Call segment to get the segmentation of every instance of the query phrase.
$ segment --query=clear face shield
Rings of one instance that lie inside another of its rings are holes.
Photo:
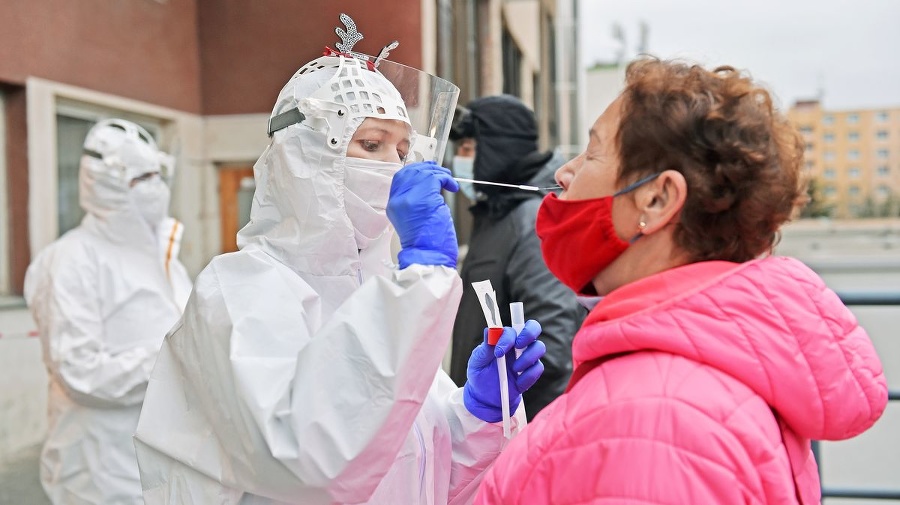
[[[377,68],[398,90],[404,102],[414,134],[406,162],[433,161],[441,163],[447,146],[448,138],[459,93],[459,88],[450,82],[414,68],[388,60],[379,60]]]
[[[337,50],[326,48],[326,54],[310,62],[299,69],[282,91],[268,126],[268,133],[271,138],[276,132],[302,123],[305,127],[326,134],[326,146],[337,151],[345,147],[341,140],[350,119],[369,118],[401,121],[411,125],[410,148],[405,162],[434,161],[440,163],[446,150],[448,138],[460,89],[448,81],[414,68],[385,59],[390,51],[399,45],[395,42],[389,44],[375,57],[352,51],[353,45],[363,38],[352,19],[342,13],[341,18],[347,29],[336,28],[336,32],[343,41],[336,44]],[[314,91],[305,90],[307,80],[317,83]],[[328,76],[324,81],[317,81],[313,74]]]

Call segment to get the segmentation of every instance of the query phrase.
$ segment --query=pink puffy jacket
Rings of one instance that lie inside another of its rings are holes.
[[[700,262],[663,272],[615,290],[594,308],[572,344],[576,370],[568,391],[549,406],[502,453],[480,488],[475,504],[751,504],[820,503],[817,466],[810,451],[810,439],[838,440],[853,437],[870,427],[881,415],[887,403],[887,388],[879,359],[867,335],[850,312],[820,278],[796,259],[772,257],[744,263]]]

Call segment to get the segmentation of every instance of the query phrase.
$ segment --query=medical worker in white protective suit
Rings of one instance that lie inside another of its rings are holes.
[[[457,244],[449,211],[439,191],[458,188],[449,171],[433,163],[414,163],[401,169],[404,158],[435,139],[414,135],[403,99],[396,88],[369,63],[332,50],[301,68],[282,89],[270,120],[271,143],[255,165],[256,190],[249,224],[238,233],[239,252],[217,256],[200,275],[180,325],[167,337],[153,375],[135,438],[146,504],[469,504],[483,475],[504,446],[495,354],[509,351],[511,400],[516,431],[526,423],[519,395],[542,373],[540,326],[532,320],[518,337],[508,328],[497,348],[482,345],[473,352],[469,384],[459,389],[439,367],[449,341],[462,286],[456,270]],[[399,267],[391,262],[392,223],[400,239]],[[513,342],[526,351],[516,362]]]
[[[41,251],[26,272],[24,295],[38,327],[49,377],[48,436],[41,454],[40,477],[45,491],[54,504],[141,504],[141,487],[132,436],[137,424],[146,386],[163,338],[180,316],[191,289],[191,281],[177,257],[183,226],[168,216],[169,188],[163,178],[171,175],[171,157],[159,151],[152,137],[141,127],[129,121],[113,119],[98,122],[87,134],[79,171],[79,197],[86,214],[81,224]]]

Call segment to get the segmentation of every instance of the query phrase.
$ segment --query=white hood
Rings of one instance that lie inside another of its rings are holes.
[[[252,203],[250,221],[238,234],[238,245],[241,250],[253,243],[297,272],[321,276],[340,276],[354,274],[359,268],[359,254],[352,227],[344,206],[344,165],[346,146],[352,131],[345,135],[344,147],[339,153],[326,146],[325,134],[297,127],[297,131],[276,133],[272,142],[254,166],[256,189]]]

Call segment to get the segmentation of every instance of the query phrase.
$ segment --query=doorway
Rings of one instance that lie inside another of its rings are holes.
[[[221,253],[237,251],[236,234],[241,228],[249,222],[251,204],[255,188],[255,183],[252,166],[243,165],[238,166],[222,166],[219,171],[219,189],[221,236]]]

